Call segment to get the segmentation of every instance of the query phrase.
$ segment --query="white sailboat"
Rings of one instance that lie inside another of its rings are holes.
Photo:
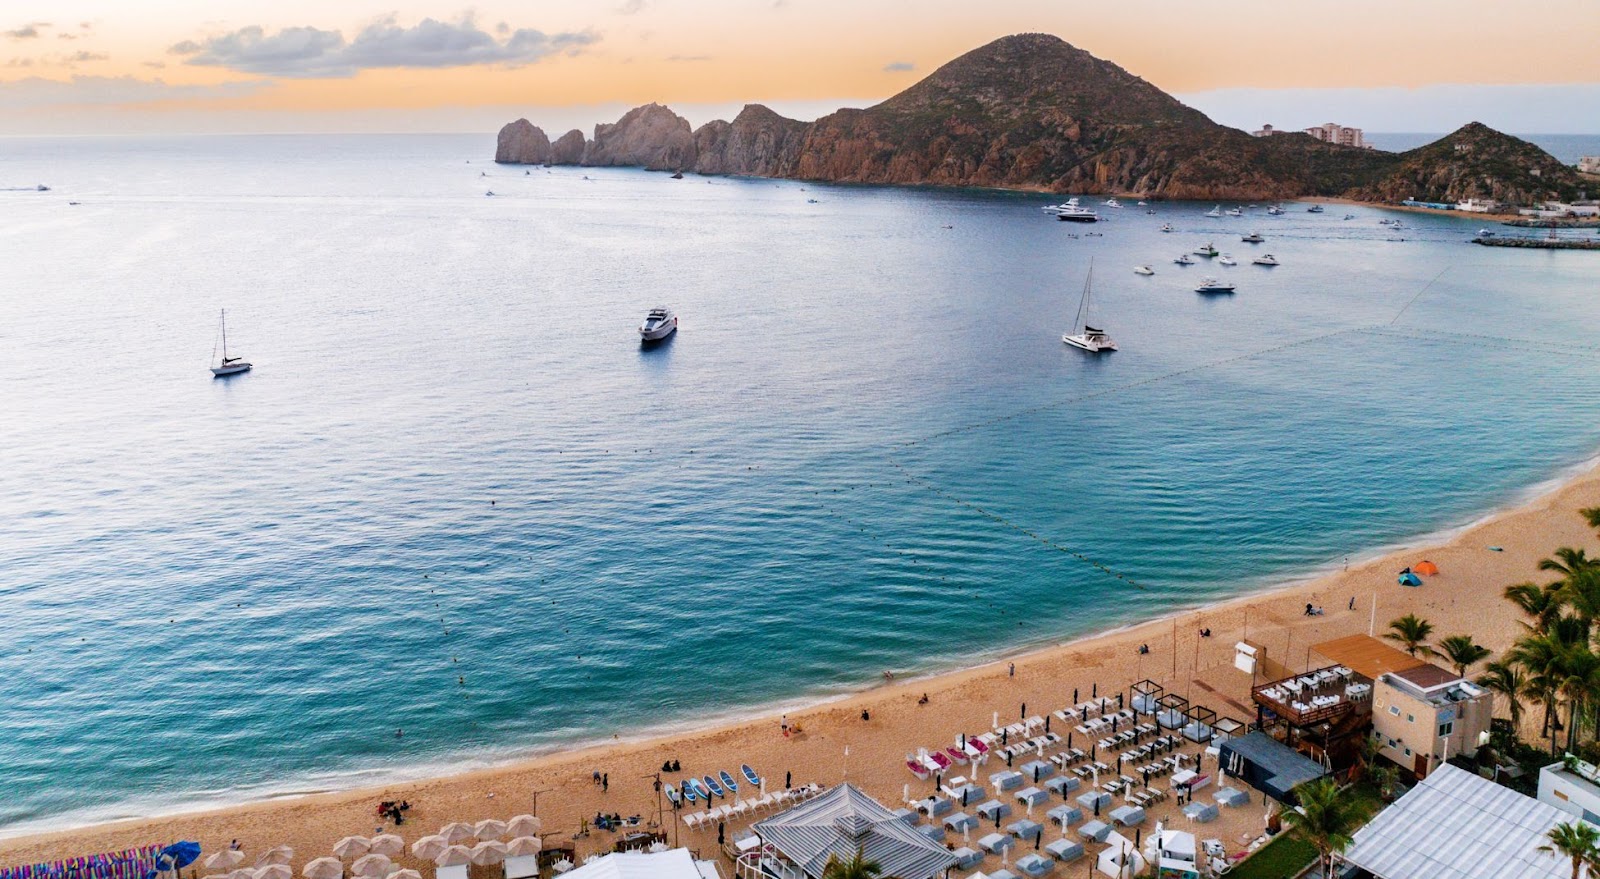
[[[1063,342],[1074,347],[1093,353],[1117,350],[1117,346],[1104,330],[1092,327],[1086,323],[1089,311],[1092,279],[1092,259],[1074,325],[1074,332],[1062,335]]]
[[[1220,218],[1222,214],[1219,204],[1209,211],[1204,215],[1211,218]]]
[[[209,368],[216,378],[246,372],[252,368],[252,364],[236,357],[229,357],[226,334],[225,309],[221,312],[220,325],[220,336],[221,360],[216,360],[217,353],[214,347],[213,358],[215,364]]]

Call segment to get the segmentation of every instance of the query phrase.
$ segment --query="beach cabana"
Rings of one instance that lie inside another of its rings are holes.
[[[985,789],[970,783],[966,783],[950,790],[950,801],[958,804],[963,808],[980,801],[986,794]]]
[[[1241,807],[1249,804],[1250,800],[1249,794],[1239,788],[1225,787],[1215,791],[1214,799],[1220,806],[1233,807]]]
[[[1142,808],[1132,805],[1123,805],[1111,811],[1110,816],[1114,824],[1124,827],[1134,826],[1142,823],[1146,817],[1145,812]]]
[[[1120,879],[1131,879],[1142,874],[1146,864],[1135,843],[1118,834],[1113,833],[1108,835],[1106,848],[1098,856],[1096,868],[1102,874]]]
[[[1076,800],[1086,813],[1096,813],[1101,810],[1109,808],[1112,802],[1111,794],[1098,790],[1091,790],[1077,796]]]
[[[1196,823],[1208,823],[1218,818],[1218,810],[1215,804],[1195,801],[1184,806],[1181,810],[1185,817]]]
[[[1044,786],[1046,790],[1064,798],[1081,786],[1081,780],[1071,775],[1059,775],[1045,781]]]
[[[978,840],[978,848],[993,854],[998,854],[1014,846],[1015,841],[1009,834],[991,833]]]
[[[966,846],[962,846],[955,849],[952,853],[956,859],[954,866],[960,869],[970,869],[980,864],[986,855],[982,852]]]
[[[1183,729],[1182,734],[1192,741],[1199,743],[1209,742],[1214,733],[1213,726],[1217,717],[1216,712],[1209,708],[1199,705],[1191,705],[1186,709],[1185,714],[1187,722]]]
[[[929,824],[915,827],[914,831],[937,843],[942,843],[946,835],[945,829],[941,825]]]
[[[943,824],[949,831],[960,833],[975,829],[979,823],[977,818],[965,812],[958,812],[944,817]]]
[[[1023,818],[1007,826],[1006,831],[1015,838],[1022,841],[1031,842],[1043,831],[1043,826],[1038,822],[1031,819]]]
[[[1063,838],[1054,841],[1045,845],[1042,849],[1059,862],[1064,863],[1074,861],[1084,855],[1085,849],[1082,843]]]
[[[1036,783],[1055,774],[1056,770],[1055,765],[1042,760],[1034,760],[1022,765],[1018,770],[1029,783]]]
[[[1158,709],[1156,713],[1156,720],[1161,727],[1172,730],[1180,729],[1187,721],[1186,712],[1188,708],[1188,700],[1175,693],[1167,693],[1158,699]]]
[[[1164,688],[1152,680],[1146,679],[1134,683],[1130,688],[1129,705],[1135,713],[1141,715],[1147,715],[1154,714],[1160,706],[1159,701],[1164,694]]]
[[[1005,818],[1012,814],[1012,809],[1008,804],[992,799],[978,806],[975,811],[985,820],[992,822]]]
[[[1084,814],[1081,809],[1067,804],[1060,804],[1049,810],[1046,814],[1046,819],[1058,826],[1075,824],[1083,820]]]
[[[1096,820],[1087,822],[1078,828],[1077,832],[1081,838],[1098,843],[1103,843],[1111,832],[1111,826],[1101,821]]]
[[[998,794],[1021,787],[1024,782],[1024,776],[1019,772],[1011,770],[1003,770],[990,775],[990,783]]]
[[[955,858],[946,848],[899,820],[891,811],[848,782],[835,787],[770,818],[755,823],[752,828],[765,847],[796,868],[809,877],[818,879],[830,857],[849,858],[860,852],[866,860],[878,862],[884,874],[907,879],[932,879],[954,866]]]
[[[1029,787],[1018,791],[1013,795],[1017,801],[1027,807],[1039,805],[1047,801],[1049,797],[1048,793],[1039,787]]]
[[[1035,877],[1045,876],[1055,868],[1056,864],[1054,860],[1035,853],[1028,853],[1017,859],[1015,865],[1016,869],[1026,876]]]

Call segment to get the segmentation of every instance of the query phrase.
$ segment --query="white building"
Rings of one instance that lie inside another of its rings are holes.
[[[1600,156],[1585,156],[1580,158],[1577,164],[1578,170],[1583,173],[1600,174]]]
[[[632,852],[607,854],[566,873],[567,879],[720,879],[720,874],[715,861],[696,861],[686,848],[651,852]]]
[[[1337,123],[1331,122],[1305,129],[1305,132],[1322,141],[1356,147],[1369,147],[1364,141],[1362,129],[1342,126]]]
[[[1260,137],[1265,137],[1270,136],[1276,133],[1281,133],[1270,124],[1264,124],[1263,128],[1252,132],[1253,136]]]
[[[1483,199],[1469,198],[1456,204],[1456,210],[1470,212],[1488,213],[1494,211],[1498,206],[1498,202],[1493,199]]]
[[[1600,825],[1600,767],[1570,756],[1565,761],[1543,767],[1540,772],[1537,796],[1538,801],[1549,805],[1594,824]]]

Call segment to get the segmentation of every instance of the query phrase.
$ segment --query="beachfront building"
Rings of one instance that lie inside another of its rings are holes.
[[[1467,212],[1487,213],[1492,212],[1498,208],[1498,202],[1493,199],[1485,199],[1469,198],[1454,205],[1456,210]]]
[[[851,784],[842,784],[790,809],[753,825],[758,844],[736,861],[736,874],[743,879],[819,879],[831,857],[847,860],[859,853],[880,865],[883,875],[904,879],[931,879],[943,876],[958,862],[952,851],[919,832],[894,813]]]
[[[1316,139],[1326,142],[1361,148],[1371,148],[1364,141],[1362,129],[1343,126],[1332,122],[1305,129],[1305,133],[1312,135]]]
[[[1487,741],[1493,707],[1492,694],[1466,678],[1412,656],[1371,636],[1357,635],[1318,644],[1312,650],[1372,681],[1371,733],[1383,755],[1422,779],[1454,755],[1472,756]]]
[[[1600,174],[1600,156],[1583,156],[1578,159],[1577,167],[1580,172],[1594,174]]]
[[[686,848],[647,852],[623,852],[604,855],[564,874],[567,879],[722,879],[715,861],[696,861]]]
[[[1298,786],[1329,774],[1328,769],[1322,764],[1307,757],[1263,732],[1258,731],[1224,741],[1219,747],[1218,764],[1230,777],[1240,779],[1254,788],[1281,802],[1292,803],[1296,801],[1293,791]]]
[[[1548,844],[1547,831],[1571,818],[1560,810],[1451,765],[1443,765],[1356,832],[1340,860],[1379,879],[1568,879],[1572,871],[1568,857],[1540,850]]]
[[[1600,825],[1600,767],[1569,755],[1561,762],[1543,767],[1540,772],[1536,798],[1541,802],[1596,825]]]

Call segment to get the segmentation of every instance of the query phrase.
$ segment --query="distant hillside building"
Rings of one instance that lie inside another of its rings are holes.
[[[1270,136],[1276,133],[1281,133],[1270,124],[1264,124],[1262,129],[1254,131],[1253,135],[1257,137],[1263,137]]]
[[[1583,173],[1600,174],[1600,156],[1585,156],[1580,158],[1577,164],[1578,170]]]
[[[1362,129],[1342,126],[1336,123],[1329,122],[1322,125],[1305,129],[1305,132],[1322,141],[1360,148],[1369,146],[1364,142]]]

